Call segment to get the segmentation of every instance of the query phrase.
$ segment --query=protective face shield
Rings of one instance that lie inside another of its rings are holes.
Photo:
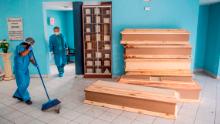
[[[35,41],[33,38],[29,37],[25,39],[25,43],[30,44],[28,45],[32,45],[36,42]]]

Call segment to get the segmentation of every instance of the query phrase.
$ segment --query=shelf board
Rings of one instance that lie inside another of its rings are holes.
[[[84,65],[89,68],[93,67],[100,68],[98,67],[103,68],[108,68],[112,66],[110,64],[109,66],[101,65],[97,66],[97,65],[90,66]]]
[[[111,58],[85,58],[85,60],[100,60],[98,61],[103,60],[109,60],[110,62]]]
[[[83,14],[86,16],[111,16],[111,14]]]
[[[105,25],[110,25],[112,23],[83,23],[86,25],[102,25],[107,24]]]
[[[112,78],[112,74],[108,74],[98,73],[85,73],[84,76],[84,78]]]

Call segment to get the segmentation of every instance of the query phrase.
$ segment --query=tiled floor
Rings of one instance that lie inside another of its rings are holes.
[[[38,78],[32,78],[30,88],[29,90],[33,100],[34,104],[30,106],[28,106],[16,100],[11,97],[16,88],[15,81],[3,82],[5,81],[0,82],[0,124],[9,124],[13,123],[20,124],[42,124],[46,123],[53,124],[116,124],[220,124],[220,81],[209,77],[202,74],[196,74],[195,79],[199,81],[203,88],[201,96],[201,103],[179,103],[178,107],[179,107],[178,117],[175,121],[151,116],[133,113],[94,106],[83,104],[84,94],[83,89],[91,83],[97,79],[87,79],[75,78],[73,70],[74,70],[74,65],[69,65],[66,69],[66,73],[64,78],[59,78],[55,76],[56,71],[55,67],[52,71],[53,75],[45,79],[50,93],[53,98],[59,98],[62,102],[62,106],[61,113],[57,114],[52,112],[41,112],[40,110],[41,104],[47,101],[40,81]]]

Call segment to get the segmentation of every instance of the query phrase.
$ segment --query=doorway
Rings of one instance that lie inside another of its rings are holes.
[[[67,52],[67,63],[68,63],[65,67],[65,75],[71,74],[71,75],[75,74],[75,58],[74,54],[75,50],[74,41],[74,26],[73,7],[72,2],[43,2],[43,6],[44,24],[44,29],[46,42],[48,45],[48,54],[49,52],[49,37],[54,34],[53,29],[53,28],[57,26],[60,27],[60,33],[63,35],[68,47]],[[49,69],[50,75],[56,76],[58,73],[54,60],[54,58],[53,54],[50,53],[49,56]]]

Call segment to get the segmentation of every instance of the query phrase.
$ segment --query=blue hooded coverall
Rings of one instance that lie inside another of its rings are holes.
[[[31,99],[28,91],[28,87],[30,82],[30,78],[29,71],[28,67],[30,63],[30,59],[32,59],[32,53],[30,53],[25,56],[21,56],[20,53],[26,50],[25,46],[21,44],[16,47],[16,48],[14,60],[14,70],[17,86],[18,87],[15,93],[14,92],[14,96],[18,97],[19,98],[23,99],[23,101],[27,101]]]
[[[53,34],[53,35],[50,36],[49,41],[50,52],[53,52],[55,61],[55,63],[59,72],[59,76],[63,76],[64,71],[64,67],[66,64],[67,63],[66,52],[67,45],[65,39],[64,41],[64,36],[62,34],[58,35]]]

